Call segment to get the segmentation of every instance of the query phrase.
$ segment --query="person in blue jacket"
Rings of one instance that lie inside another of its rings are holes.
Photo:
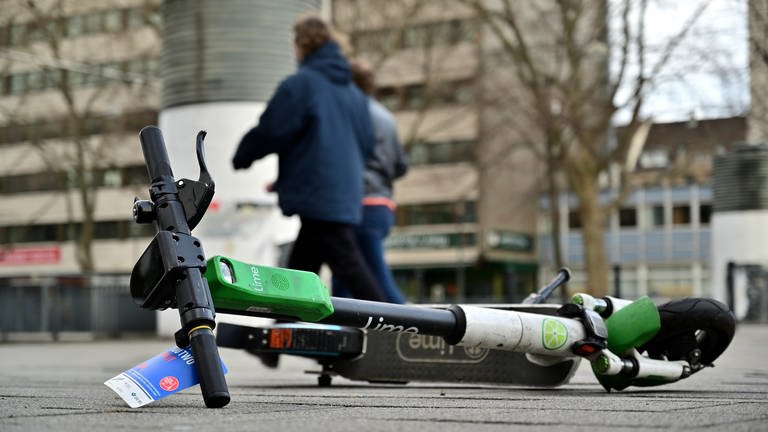
[[[301,226],[288,260],[288,267],[318,273],[323,263],[329,266],[334,276],[343,281],[355,298],[378,301],[386,300],[375,279],[365,263],[355,238],[354,228],[362,219],[363,169],[365,161],[373,152],[375,140],[367,99],[352,81],[349,63],[344,57],[338,43],[333,39],[330,26],[317,16],[300,18],[294,25],[294,45],[299,66],[297,71],[281,82],[262,114],[257,125],[244,135],[232,160],[235,170],[249,168],[253,161],[273,153],[278,155],[278,176],[271,189],[278,194],[279,207],[286,216],[299,215]]]

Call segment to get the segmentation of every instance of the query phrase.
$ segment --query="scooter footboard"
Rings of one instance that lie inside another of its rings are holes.
[[[478,383],[538,387],[556,387],[566,384],[575,372],[580,362],[580,358],[563,358],[560,362],[547,366],[541,366],[530,361],[524,353],[496,350],[483,347],[456,346],[447,344],[442,337],[419,334],[368,332],[367,337],[367,347],[365,355],[356,358],[336,361],[327,369],[349,379],[388,383],[419,382]]]
[[[290,354],[317,359],[322,366],[320,385],[329,385],[331,375],[337,374],[352,380],[389,383],[422,382],[475,383],[537,387],[556,387],[567,383],[581,362],[579,357],[549,357],[550,363],[532,360],[527,354],[478,346],[459,346],[448,344],[442,336],[408,332],[367,331],[347,326],[333,326],[313,324],[286,323],[260,327],[248,327],[223,324],[219,326],[219,346],[243,349],[264,359],[266,355]],[[494,310],[505,309],[507,315],[514,315],[511,311],[556,319],[557,305],[491,305]]]

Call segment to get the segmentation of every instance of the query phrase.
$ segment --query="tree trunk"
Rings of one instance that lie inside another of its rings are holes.
[[[608,267],[604,241],[604,227],[605,215],[600,206],[599,197],[599,187],[597,176],[585,176],[575,191],[579,198],[579,212],[582,224],[582,235],[585,258],[585,268],[587,277],[586,292],[596,297],[601,297],[608,294]]]
[[[86,156],[87,148],[87,143],[84,136],[84,116],[75,118],[73,136],[76,148],[76,177],[77,191],[82,211],[81,231],[76,243],[76,256],[81,271],[88,273],[94,270],[93,254],[92,247],[94,231],[94,217],[96,193],[96,184],[93,176],[94,168],[88,165]],[[77,116],[73,109],[72,114]]]
[[[549,215],[551,227],[550,231],[553,250],[553,261],[555,265],[555,269],[559,269],[565,266],[563,256],[562,248],[560,223],[561,223],[559,203],[559,191],[555,177],[556,167],[550,156],[547,166],[547,193],[549,201]]]

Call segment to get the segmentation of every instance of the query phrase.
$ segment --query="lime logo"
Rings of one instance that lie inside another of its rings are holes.
[[[568,336],[567,328],[560,322],[554,319],[546,318],[542,324],[542,342],[544,349],[553,350],[560,348],[566,343]]]
[[[477,347],[464,347],[464,352],[469,359],[476,360],[483,359],[487,355],[489,350],[485,348]]]

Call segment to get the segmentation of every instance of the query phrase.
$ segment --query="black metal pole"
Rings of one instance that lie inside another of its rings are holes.
[[[726,290],[727,304],[730,310],[734,312],[735,292],[735,274],[736,264],[732,261],[727,262],[726,275]]]
[[[457,343],[463,336],[465,328],[464,316],[460,308],[454,306],[444,309],[376,302],[370,301],[332,297],[334,312],[331,316],[321,321],[322,323],[342,325],[377,331],[406,332],[425,334],[444,337],[449,343]]]

